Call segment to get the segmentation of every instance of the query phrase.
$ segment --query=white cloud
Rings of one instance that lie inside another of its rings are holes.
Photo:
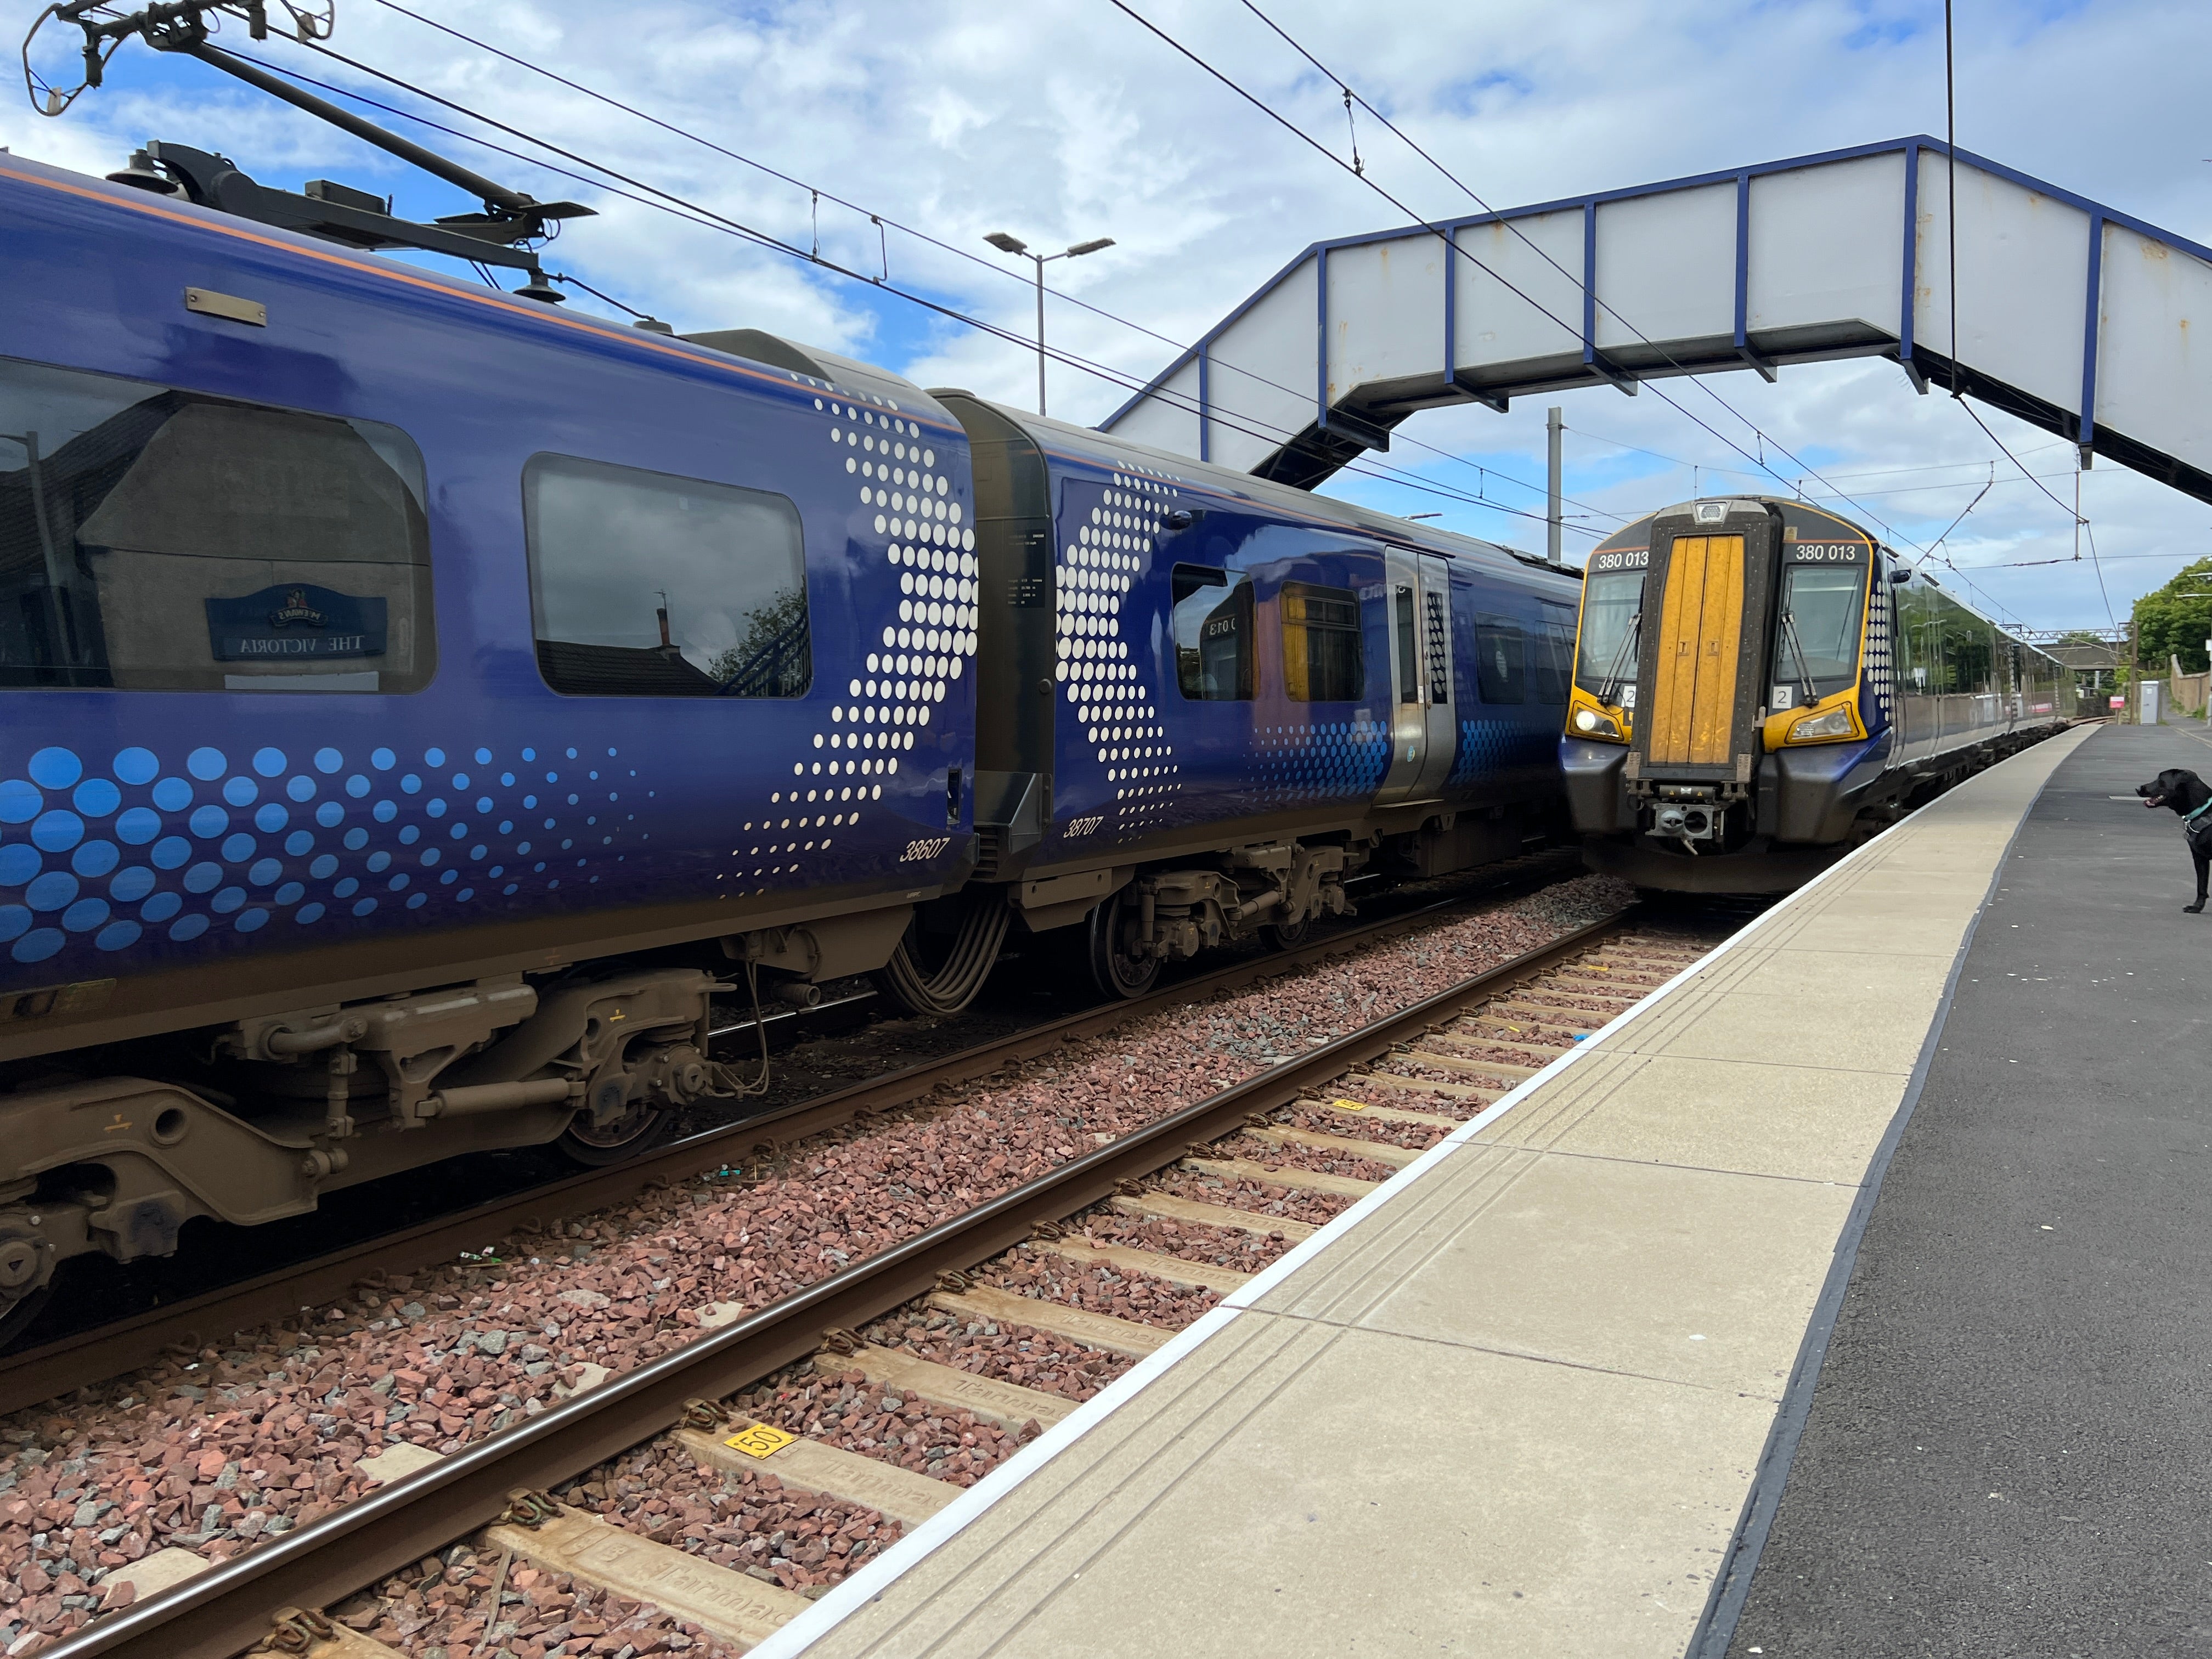
[[[1053,286],[1179,341],[1200,334],[1311,240],[1387,227],[1402,216],[1101,1],[1026,8],[956,0],[929,7],[793,0],[738,6],[672,0],[611,8],[576,0],[440,0],[435,16],[857,204],[817,210],[823,255],[910,287],[1025,337],[1032,326],[1027,264],[995,254],[979,238],[1004,228],[1042,248],[1109,234],[1116,247],[1051,267]],[[1929,130],[1943,123],[1940,15],[1901,0],[1612,0],[1568,8],[1551,0],[1410,0],[1384,10],[1261,0],[1275,18],[1497,206],[1516,204]],[[2189,235],[2207,228],[2197,76],[2212,41],[2212,15],[2155,0],[2116,0],[2067,11],[2021,0],[1961,14],[1960,143]],[[798,261],[451,140],[434,140],[468,166],[539,194],[587,200],[602,216],[570,226],[550,262],[684,329],[758,325],[1026,405],[1035,393],[1030,354]],[[1667,393],[1754,453],[1778,444],[1806,456],[1903,534],[1931,539],[1996,465],[2000,480],[1945,549],[1961,566],[2072,555],[2069,516],[2025,483],[1948,398],[1914,397],[1894,366],[1863,362],[1716,379],[1712,389],[1765,431],[1762,441],[1695,387],[1669,382]],[[339,0],[338,50],[806,249],[818,233],[810,194],[435,33],[373,0]],[[104,173],[149,136],[220,148],[271,184],[324,173],[400,194],[408,211],[457,211],[455,194],[196,66],[131,46],[64,121],[0,105],[0,143],[64,166]],[[1597,434],[1713,467],[1744,465],[1729,447],[1648,391],[1632,400],[1603,389],[1566,395],[1571,495],[1626,515],[1688,492],[1688,471],[1609,450]],[[1341,94],[1242,8],[1208,0],[1132,0],[1146,14],[1340,155],[1349,149]],[[2116,609],[2203,547],[2209,509],[2106,463],[2082,482]],[[1458,489],[1479,475],[1415,448],[1415,439],[1540,481],[1543,398],[1504,416],[1469,409],[1419,417],[1388,460]],[[1979,577],[1997,600],[2039,623],[2103,618],[2094,576],[2070,563]],[[1055,301],[1054,343],[1142,380],[1173,354],[1142,332]],[[1358,141],[1370,176],[1425,215],[1464,212],[1468,199],[1361,113]],[[1445,522],[1538,546],[1541,527],[1353,477],[1332,487],[1402,512],[1445,508]],[[1127,396],[1122,387],[1055,366],[1054,412],[1095,421]],[[2046,436],[1991,413],[1984,416],[2037,471],[2069,465]],[[275,42],[264,55],[396,102],[408,99]],[[871,224],[868,211],[916,226],[983,264]],[[1534,498],[1484,480],[1518,506]]]

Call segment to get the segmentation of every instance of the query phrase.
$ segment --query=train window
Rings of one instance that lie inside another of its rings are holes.
[[[1533,684],[1533,700],[1538,703],[1563,705],[1567,702],[1573,654],[1572,611],[1547,604],[1541,607],[1544,619],[1528,640],[1529,668]]]
[[[434,664],[423,466],[413,441],[394,427],[211,397],[162,386],[20,362],[0,362],[0,685],[191,690],[405,692],[428,683]]]
[[[1517,620],[1500,616],[1478,615],[1475,621],[1477,683],[1483,702],[1494,704],[1520,704],[1527,700],[1523,627]]]
[[[1301,702],[1342,702],[1357,700],[1364,691],[1363,645],[1357,596],[1350,591],[1288,581],[1280,588],[1280,612],[1285,691],[1291,700]]]
[[[1401,702],[1419,703],[1422,693],[1417,670],[1418,648],[1415,633],[1415,607],[1414,591],[1411,585],[1401,584],[1393,587],[1393,607]]]
[[[1587,575],[1582,609],[1575,673],[1577,684],[1608,706],[1633,705],[1640,646],[1639,626],[1645,571],[1640,568],[1612,570]]]
[[[797,508],[781,495],[555,455],[538,455],[524,471],[525,515],[537,651],[541,674],[556,692],[577,696],[796,697],[809,689],[812,668],[802,532]]]
[[[1816,700],[1851,686],[1856,677],[1866,573],[1864,565],[1791,564],[1784,568],[1774,655],[1774,707],[1784,708]]]
[[[1179,688],[1186,699],[1211,701],[1251,700],[1254,696],[1254,612],[1252,585],[1244,574],[1181,563],[1172,567],[1173,624]]]

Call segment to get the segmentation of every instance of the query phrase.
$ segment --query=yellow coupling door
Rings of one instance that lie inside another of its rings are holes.
[[[1652,763],[1728,764],[1732,757],[1731,733],[1742,623],[1744,537],[1739,535],[1678,538],[1673,544],[1662,611],[1656,681],[1650,711],[1650,757]]]

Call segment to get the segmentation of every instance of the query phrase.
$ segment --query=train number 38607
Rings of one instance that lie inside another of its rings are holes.
[[[934,837],[915,840],[908,843],[901,857],[900,862],[921,861],[935,859],[946,849],[950,843],[950,837]]]

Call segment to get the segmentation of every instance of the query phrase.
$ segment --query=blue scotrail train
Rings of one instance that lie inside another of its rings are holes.
[[[475,1149],[555,1142],[586,1162],[632,1154],[684,1103],[748,1084],[708,1053],[711,998],[805,1001],[819,982],[868,972],[914,1009],[957,1012],[1006,950],[1055,934],[1109,994],[1140,994],[1169,960],[1348,909],[1347,881],[1434,874],[1513,854],[1565,819],[1555,749],[1568,702],[1577,577],[1518,554],[1002,408],[744,329],[685,337],[610,324],[209,207],[178,179],[237,178],[219,158],[171,148],[167,169],[117,184],[0,157],[0,1328],[20,1327],[67,1257],[167,1255],[193,1217],[251,1224],[313,1209],[322,1192]]]

